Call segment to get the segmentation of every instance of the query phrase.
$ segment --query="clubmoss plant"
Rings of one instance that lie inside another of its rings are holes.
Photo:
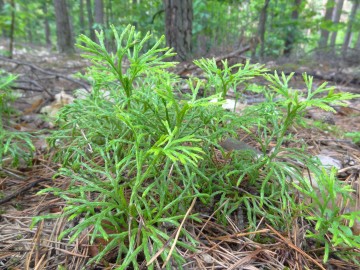
[[[32,143],[30,134],[25,132],[20,132],[12,128],[9,121],[9,118],[13,112],[9,104],[14,100],[14,96],[12,92],[10,87],[14,80],[16,80],[16,76],[12,75],[0,70],[0,168],[6,165],[9,165],[14,167],[18,166],[21,159],[26,163],[30,165],[31,161],[32,155],[35,149]]]
[[[90,262],[104,262],[104,256],[115,249],[116,255],[111,260],[121,269],[132,268],[139,269],[142,264],[153,270],[155,260],[168,269],[172,267],[168,260],[171,255],[173,264],[180,270],[185,261],[180,254],[180,250],[196,251],[197,240],[181,225],[185,218],[201,223],[201,217],[194,211],[188,214],[195,199],[197,209],[220,208],[216,217],[219,222],[226,222],[226,217],[241,208],[245,209],[248,228],[256,228],[260,217],[265,217],[266,221],[281,228],[289,227],[295,215],[300,215],[297,206],[291,183],[295,177],[301,183],[302,177],[298,164],[307,164],[312,159],[298,149],[284,149],[283,143],[294,138],[288,130],[308,105],[329,109],[328,103],[354,96],[333,94],[330,89],[327,97],[316,99],[315,94],[325,91],[325,86],[312,91],[310,76],[303,76],[310,90],[305,101],[300,98],[300,93],[289,88],[287,84],[291,77],[272,75],[265,75],[273,87],[263,89],[268,101],[245,112],[240,116],[222,109],[222,101],[231,87],[235,89],[240,83],[245,83],[253,77],[261,75],[266,70],[257,65],[236,66],[236,72],[224,62],[225,71],[217,67],[214,61],[204,59],[196,62],[207,74],[211,84],[206,84],[195,78],[185,82],[166,69],[176,64],[164,60],[174,55],[171,49],[161,47],[163,37],[149,50],[143,51],[144,44],[150,39],[149,33],[142,37],[133,27],[129,26],[120,34],[112,27],[116,42],[116,53],[106,51],[103,32],[97,33],[99,44],[84,36],[79,36],[78,45],[93,64],[88,70],[88,76],[93,77],[93,91],[86,98],[77,100],[63,109],[59,116],[60,129],[54,133],[50,141],[62,166],[58,173],[71,179],[71,184],[67,190],[48,189],[41,192],[54,192],[66,201],[64,215],[71,219],[83,219],[79,224],[62,232],[61,237],[69,235],[72,242],[85,230],[91,231],[91,244],[102,238],[106,243]],[[236,136],[238,129],[246,132],[262,145],[263,157],[257,157],[250,151],[231,151],[226,153],[218,143],[226,136]],[[215,88],[214,95],[199,97],[200,87]],[[180,93],[181,86],[186,82],[190,89],[188,94]],[[219,162],[214,156],[219,150],[225,162]],[[276,141],[275,149],[269,153],[270,143]],[[174,237],[180,231],[180,238]],[[279,96],[277,101],[272,97]]]
[[[351,138],[354,143],[358,145],[360,145],[360,132],[358,131],[356,132],[349,132],[345,134],[346,137]]]
[[[308,205],[310,210],[305,218],[315,222],[315,227],[307,232],[307,237],[315,239],[320,243],[324,245],[325,249],[323,261],[325,262],[328,260],[331,249],[334,247],[345,245],[351,248],[360,248],[360,236],[354,234],[351,228],[353,228],[356,222],[358,227],[360,223],[360,211],[356,211],[354,205],[355,204],[354,197],[350,195],[354,192],[350,185],[345,185],[336,178],[336,169],[332,168],[328,171],[324,169],[317,171],[312,180],[316,182],[316,188],[308,182],[302,182],[302,186],[295,184],[293,185],[311,201]]]
[[[358,211],[348,211],[344,214],[342,206],[335,204],[341,199],[353,203],[351,199],[353,190],[336,179],[336,173],[334,169],[329,173],[323,169],[303,149],[293,149],[283,146],[290,141],[295,142],[293,134],[289,130],[295,124],[301,122],[307,108],[317,107],[325,111],[336,112],[330,105],[347,106],[342,101],[360,96],[347,93],[335,93],[333,88],[329,87],[324,83],[316,88],[312,87],[313,78],[303,73],[303,77],[307,90],[305,94],[288,86],[293,74],[286,76],[282,73],[281,78],[276,72],[272,74],[263,74],[264,78],[269,82],[269,87],[264,89],[263,93],[268,100],[264,103],[248,108],[243,114],[243,119],[247,119],[244,130],[252,130],[249,135],[257,134],[257,138],[265,153],[267,149],[269,153],[250,166],[239,170],[229,169],[227,175],[220,178],[225,179],[229,176],[241,174],[236,183],[236,187],[243,187],[241,196],[238,192],[231,192],[230,185],[228,189],[222,191],[222,196],[218,204],[228,201],[232,207],[228,213],[236,210],[242,204],[247,210],[249,224],[255,227],[258,221],[257,216],[266,217],[266,220],[280,227],[285,226],[291,226],[291,221],[298,213],[310,220],[317,221],[313,232],[308,231],[307,236],[314,239],[325,246],[324,263],[328,260],[330,250],[335,250],[337,246],[345,244],[349,247],[359,248],[359,237],[353,234],[351,230],[355,222],[360,222]],[[291,183],[301,183],[301,187],[294,184],[303,194],[303,198],[312,199],[312,204],[307,206],[308,212],[302,210],[302,206],[297,205]],[[319,189],[314,189],[306,179],[301,171],[300,167],[306,167],[318,178]],[[209,61],[211,68],[204,68],[204,72],[211,72],[210,79],[222,73],[213,67],[214,63]],[[275,147],[270,150],[270,145],[275,141]],[[249,192],[250,188],[256,189],[256,193]],[[234,164],[242,164],[240,160]],[[245,179],[251,175],[250,181]]]
[[[211,186],[211,168],[215,168],[211,155],[206,154],[213,150],[220,138],[229,133],[234,133],[235,129],[232,124],[227,128],[222,128],[220,123],[236,118],[232,113],[223,111],[219,103],[210,103],[212,99],[219,98],[219,94],[203,98],[198,98],[198,93],[201,83],[195,80],[187,82],[191,90],[180,102],[177,96],[180,92],[178,83],[180,78],[164,69],[174,66],[174,62],[167,62],[163,60],[174,55],[170,49],[158,47],[164,41],[162,37],[149,51],[141,52],[143,45],[150,37],[149,33],[143,38],[130,26],[120,35],[113,29],[118,51],[112,54],[105,50],[103,33],[97,33],[99,44],[82,35],[79,40],[79,46],[86,52],[84,56],[92,60],[94,65],[87,71],[94,81],[92,93],[84,99],[78,100],[63,109],[59,116],[61,125],[60,130],[53,134],[51,144],[57,149],[57,156],[63,165],[58,174],[72,178],[72,184],[67,191],[51,189],[67,201],[67,206],[63,213],[71,219],[84,216],[84,221],[62,233],[61,237],[70,234],[73,242],[86,228],[92,228],[92,243],[99,237],[109,242],[92,261],[100,262],[106,253],[119,247],[115,261],[121,270],[130,266],[139,268],[139,258],[144,258],[148,263],[156,252],[163,249],[158,259],[164,262],[171,251],[175,263],[180,267],[184,262],[177,248],[194,250],[197,241],[184,229],[179,226],[194,198],[200,203],[206,203],[212,195],[208,191]],[[168,230],[168,225],[181,231],[182,238],[176,242],[177,249],[170,250],[170,246],[175,243],[172,235],[175,229]],[[186,218],[200,221],[194,213]],[[166,264],[166,268],[170,270],[170,264]],[[152,263],[148,269],[155,268]]]

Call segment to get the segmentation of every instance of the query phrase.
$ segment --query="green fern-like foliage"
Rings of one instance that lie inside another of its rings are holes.
[[[0,168],[9,165],[14,167],[18,166],[21,160],[30,165],[31,161],[32,155],[35,149],[32,143],[30,134],[25,132],[20,132],[11,128],[8,121],[11,115],[12,111],[10,104],[14,99],[14,97],[10,87],[14,81],[17,77],[13,75],[0,70]]]
[[[209,185],[209,177],[214,167],[211,156],[206,155],[223,135],[229,133],[229,129],[219,129],[221,120],[235,118],[232,113],[224,112],[219,104],[214,104],[209,101],[219,95],[198,99],[198,93],[201,83],[188,81],[191,92],[180,102],[176,96],[180,93],[178,83],[180,78],[164,69],[175,65],[163,60],[174,55],[168,48],[159,48],[163,37],[149,50],[143,53],[142,46],[150,38],[149,33],[143,37],[130,26],[120,35],[114,30],[118,50],[112,54],[105,49],[103,33],[98,33],[99,45],[82,35],[79,40],[80,47],[86,52],[84,56],[92,60],[94,65],[88,69],[88,74],[94,81],[92,93],[84,99],[78,100],[63,109],[60,115],[60,130],[54,133],[51,144],[58,149],[57,156],[63,165],[59,173],[72,179],[72,187],[65,191],[53,190],[68,202],[64,214],[71,219],[84,217],[84,221],[62,233],[61,237],[70,234],[72,242],[87,228],[92,227],[92,241],[100,237],[109,241],[102,251],[92,260],[98,262],[112,249],[119,248],[118,255],[114,260],[122,270],[128,267],[139,268],[139,258],[143,256],[148,263],[156,252],[163,249],[158,259],[164,263],[169,254],[171,245],[163,247],[166,242],[174,243],[172,236],[175,228],[181,230],[182,240],[176,242],[177,248],[172,251],[172,256],[179,267],[185,262],[177,249],[186,249],[194,251],[196,240],[183,228],[179,227],[191,202],[195,198],[200,202],[205,202],[211,196],[207,189]],[[188,218],[199,222],[196,214],[191,214]],[[162,224],[170,224],[170,232]],[[148,269],[154,269],[154,265],[150,264]],[[171,269],[168,263],[165,268]]]
[[[110,251],[116,250],[116,256],[111,261],[117,265],[117,269],[137,268],[146,264],[149,269],[155,269],[155,260],[169,270],[172,266],[167,262],[168,255],[173,257],[172,263],[180,270],[185,262],[180,250],[196,251],[197,238],[180,225],[185,218],[201,223],[202,219],[195,210],[187,215],[195,199],[198,210],[204,207],[218,209],[214,217],[220,223],[227,223],[227,217],[240,208],[245,210],[249,228],[256,229],[260,217],[278,228],[289,228],[296,217],[305,215],[293,196],[292,180],[302,183],[303,177],[294,160],[304,165],[315,163],[302,149],[284,149],[284,142],[294,139],[289,129],[309,105],[329,110],[331,103],[337,103],[355,96],[346,94],[336,94],[329,89],[325,85],[313,90],[311,77],[303,76],[308,89],[307,97],[289,87],[288,83],[291,77],[266,74],[262,66],[248,64],[230,67],[224,62],[224,69],[218,68],[215,61],[203,59],[195,62],[207,75],[209,82],[204,83],[196,78],[184,81],[166,69],[176,64],[164,60],[174,55],[171,49],[161,47],[163,36],[149,51],[142,50],[150,35],[142,36],[130,25],[120,34],[112,27],[116,42],[116,52],[106,50],[103,33],[97,33],[98,44],[85,36],[80,36],[78,45],[93,64],[88,70],[88,76],[93,79],[93,90],[88,96],[65,107],[60,113],[59,130],[54,133],[50,142],[57,152],[56,157],[62,166],[58,173],[72,180],[68,190],[48,189],[41,192],[53,192],[67,201],[63,214],[70,219],[83,219],[79,224],[62,232],[61,237],[69,235],[72,242],[86,230],[91,232],[91,244],[100,238],[107,242],[89,263],[102,261]],[[264,75],[271,85],[261,88],[268,101],[249,108],[239,115],[223,110],[221,106],[228,89],[249,83],[252,77]],[[263,154],[260,158],[250,151],[224,151],[218,142],[226,136],[235,136],[239,130],[248,134],[261,145]],[[224,159],[232,162],[219,163],[214,157],[216,151],[220,151]],[[199,97],[199,88],[204,88],[215,94]],[[186,83],[190,91],[185,94],[181,92],[181,86]],[[328,97],[316,96],[328,90]],[[268,151],[275,140],[274,151]],[[311,166],[313,171],[320,171],[316,166]],[[304,194],[309,189],[303,184]],[[180,238],[173,238],[180,231]]]

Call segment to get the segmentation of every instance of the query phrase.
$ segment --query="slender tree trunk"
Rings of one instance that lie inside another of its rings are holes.
[[[33,30],[32,21],[28,20],[27,20],[26,25],[27,23],[27,30],[26,30],[29,43],[32,44],[33,44],[33,33],[32,28]]]
[[[13,47],[14,41],[15,23],[15,1],[13,0],[11,0],[10,5],[11,3],[11,18],[10,35],[9,53],[9,58],[12,59],[13,57]]]
[[[84,4],[83,0],[79,0],[79,16],[80,32],[81,34],[85,34],[85,27],[84,10]]]
[[[0,12],[2,12],[4,8],[4,4],[5,6],[4,1],[5,0],[0,0]],[[4,38],[8,36],[7,35],[5,29],[2,29],[2,35]]]
[[[342,48],[342,52],[343,56],[346,56],[347,50],[349,46],[352,32],[352,26],[355,19],[356,13],[360,3],[360,0],[355,0],[353,3],[353,5],[349,17],[347,29],[344,41]]]
[[[260,43],[260,58],[262,59],[264,55],[265,47],[265,33],[266,29],[267,11],[270,0],[265,0],[264,6],[262,8],[260,12],[259,22],[258,29],[258,35]]]
[[[358,34],[358,38],[356,44],[355,49],[359,51],[360,53],[360,31]]]
[[[53,0],[55,11],[56,23],[57,41],[58,51],[61,53],[74,53],[75,49],[74,50],[74,45],[71,28],[70,20],[68,12],[66,0]]]
[[[132,3],[132,23],[137,29],[138,25],[138,22],[135,20],[137,7],[138,7],[138,3],[137,0],[133,0]]]
[[[43,9],[44,15],[44,23],[45,35],[46,45],[51,46],[51,35],[49,21],[48,15],[49,17],[47,3],[48,2],[44,1],[42,9]]]
[[[89,34],[91,39],[94,41],[96,40],[95,32],[93,27],[94,25],[94,21],[91,6],[91,0],[86,0],[87,11],[88,15],[89,32]]]
[[[95,6],[94,10],[95,16],[95,22],[97,25],[96,29],[98,30],[102,28],[104,21],[104,9],[103,0],[95,0]]]
[[[338,24],[340,20],[342,12],[344,1],[345,0],[338,0],[335,10],[335,13],[333,18],[333,22],[336,24]],[[334,49],[335,49],[337,33],[337,31],[334,31],[331,36],[330,46]]]
[[[165,30],[167,46],[174,48],[177,54],[177,59],[186,60],[191,52],[192,46],[192,29],[193,11],[192,0],[164,0],[165,14]]]
[[[330,21],[332,20],[332,16],[334,8],[335,1],[333,0],[328,0],[326,4],[326,10],[325,14],[324,19],[325,22]],[[329,31],[325,29],[321,29],[321,34],[319,42],[319,47],[320,49],[324,49],[327,45],[329,36]]]
[[[33,44],[33,20],[31,18],[27,17],[25,19],[25,29],[27,37],[27,39],[30,44]],[[25,6],[20,8],[24,8],[25,13],[29,13],[29,9],[27,5],[23,5]]]
[[[290,56],[295,42],[296,36],[296,34],[298,30],[298,24],[299,10],[302,0],[294,0],[294,5],[292,13],[292,26],[290,30],[290,32],[288,32],[286,36],[285,43],[284,55],[286,56]]]
[[[105,5],[104,15],[105,19],[104,24],[105,22],[106,27],[109,28],[110,24],[110,18],[109,20],[110,12],[109,6],[112,4],[107,3],[109,4]]]
[[[103,24],[104,20],[104,9],[103,0],[95,0],[95,11],[94,9],[95,15],[95,22],[99,24]]]
[[[104,13],[105,18],[105,22],[107,29],[110,29],[110,25],[113,20],[112,5],[112,1],[106,1],[105,10],[105,15]],[[112,37],[105,39],[105,45],[109,52],[110,51],[115,51],[115,41],[113,37]]]
[[[113,22],[113,14],[112,5],[112,1],[108,1],[107,10],[107,14],[106,19],[107,27],[109,27],[111,22]]]

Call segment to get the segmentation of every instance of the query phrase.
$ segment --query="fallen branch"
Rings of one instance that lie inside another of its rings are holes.
[[[330,75],[323,75],[318,73],[308,72],[307,71],[307,75],[309,75],[315,78],[316,79],[327,81],[331,81],[337,83],[344,84],[345,82],[345,85],[351,84],[360,85],[360,79],[358,78],[353,77],[351,78],[346,78],[347,75],[342,73],[338,73]],[[294,72],[294,75],[297,76],[302,76],[302,73],[296,72]],[[285,75],[289,75],[293,72],[284,72]]]
[[[21,86],[11,86],[11,89],[18,90],[30,91],[37,92],[43,92],[45,91],[41,88],[42,89],[29,87]]]
[[[267,227],[278,237],[290,248],[294,250],[302,255],[308,259],[316,265],[322,270],[326,270],[320,263],[305,252],[301,249],[295,245],[288,239],[284,237],[272,227],[270,225],[266,224]]]
[[[17,85],[10,87],[13,89],[27,90],[37,92],[46,92],[53,100],[54,98],[54,94],[52,93],[46,88],[40,85],[37,81],[33,80],[16,80],[17,84],[28,84],[36,86],[38,88],[27,87],[23,85]]]
[[[65,75],[56,73],[55,72],[47,71],[35,65],[17,60],[7,58],[0,56],[0,60],[7,62],[15,63],[16,64],[30,67],[30,68],[38,71],[44,74],[55,76],[56,78],[60,78],[77,84],[81,86],[88,92],[90,92],[89,87],[88,85],[78,80],[77,80]]]
[[[12,194],[8,196],[3,199],[0,200],[0,205],[5,203],[13,199],[18,196],[22,193],[34,187],[40,183],[45,181],[52,180],[49,178],[40,178],[28,184],[24,187],[20,189]]]
[[[249,45],[245,47],[234,51],[230,53],[219,56],[214,58],[217,64],[222,60],[232,58],[238,56],[238,57],[245,52],[250,50],[251,48],[251,46]],[[190,65],[185,67],[176,74],[182,75],[184,72],[188,72],[193,70],[199,68],[199,67],[193,64]],[[244,56],[243,58],[245,58]]]
[[[234,51],[232,52],[221,56],[215,57],[215,61],[218,62],[222,60],[235,57],[240,55],[244,53],[245,52],[249,51],[251,48],[251,46],[249,45],[245,47]]]

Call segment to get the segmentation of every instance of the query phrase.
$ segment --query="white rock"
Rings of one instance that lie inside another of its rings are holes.
[[[316,156],[319,160],[324,168],[329,169],[331,169],[331,167],[334,167],[339,170],[340,169],[342,168],[341,161],[338,160],[329,156],[321,154],[316,155]]]

